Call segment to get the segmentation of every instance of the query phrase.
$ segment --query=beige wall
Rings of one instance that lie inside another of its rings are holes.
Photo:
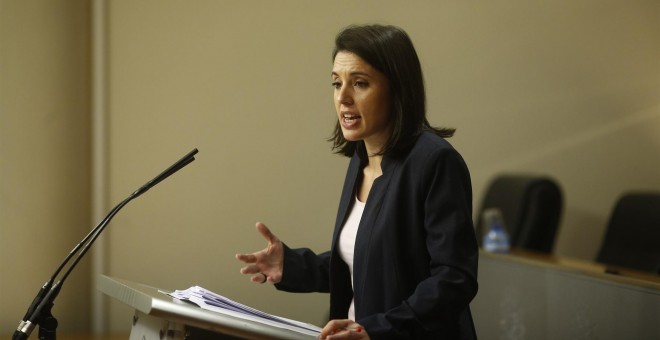
[[[491,176],[503,171],[539,172],[554,176],[563,186],[566,207],[555,252],[561,255],[590,259],[596,254],[610,209],[619,194],[630,189],[660,189],[660,4],[656,1],[563,1],[541,4],[518,0],[492,2],[422,1],[415,4],[391,1],[335,2],[281,1],[120,1],[108,2],[109,199],[113,205],[195,146],[201,150],[195,162],[123,209],[106,232],[108,275],[172,289],[198,284],[275,314],[321,324],[328,298],[321,294],[296,295],[277,292],[271,287],[250,284],[239,272],[234,253],[262,249],[264,242],[252,226],[261,219],[288,244],[323,251],[328,245],[347,159],[331,154],[327,141],[334,120],[329,77],[331,44],[337,31],[346,24],[375,22],[396,24],[406,29],[414,39],[425,73],[431,123],[458,128],[452,142],[465,157],[473,176],[475,208]],[[67,155],[70,149],[63,147],[42,156],[14,140],[20,137],[32,142],[55,132],[46,124],[38,127],[29,138],[15,133],[8,145],[6,121],[28,124],[18,112],[6,115],[9,81],[2,78],[2,179],[10,171],[29,171],[28,160],[45,169],[49,157]],[[36,188],[28,194],[2,181],[2,209],[14,214],[45,194],[59,198],[61,204],[75,206],[70,188]],[[130,324],[130,309],[118,303],[110,302],[109,328],[124,331]],[[8,35],[6,27],[23,27],[17,22],[7,26],[3,19],[2,54],[4,61],[6,41],[29,41],[44,49],[21,30]],[[42,281],[8,280],[2,270],[2,285],[25,283],[31,291],[15,297],[20,308]],[[5,256],[7,227],[18,222],[2,217],[2,269],[11,266]],[[10,207],[7,198],[20,193],[31,200]],[[65,183],[73,170],[64,162],[58,179]],[[61,14],[60,30],[70,24],[71,14]],[[25,248],[36,240],[17,232]],[[62,212],[39,209],[43,219]],[[87,90],[76,94],[83,103],[89,99]],[[84,128],[73,126],[70,133],[87,133]],[[68,249],[71,240],[52,248]],[[69,76],[61,75],[53,79],[71,81]],[[54,34],[45,23],[39,29]],[[69,220],[66,226],[85,224]],[[22,79],[15,73],[11,81]]]
[[[36,1],[0,0],[0,336],[13,332],[36,293],[75,244],[87,233],[90,222],[89,203],[90,136],[89,129],[89,4],[85,1]],[[65,283],[53,310],[62,330],[86,329],[89,322],[89,262],[83,260]]]

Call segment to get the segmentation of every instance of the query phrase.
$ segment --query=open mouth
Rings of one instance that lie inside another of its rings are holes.
[[[348,123],[351,123],[361,119],[361,116],[357,114],[343,113],[342,116],[343,120]]]

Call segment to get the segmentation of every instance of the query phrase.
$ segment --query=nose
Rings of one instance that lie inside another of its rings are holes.
[[[336,94],[337,98],[336,98],[339,103],[340,104],[347,105],[351,105],[353,104],[352,89],[350,86],[343,86],[338,89]]]

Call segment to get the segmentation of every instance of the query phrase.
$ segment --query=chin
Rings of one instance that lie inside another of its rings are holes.
[[[357,135],[353,133],[348,133],[344,132],[343,135],[344,139],[345,139],[350,142],[354,142],[362,140],[361,136]]]

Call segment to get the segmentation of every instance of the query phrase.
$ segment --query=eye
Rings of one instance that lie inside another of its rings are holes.
[[[359,80],[354,83],[354,86],[360,88],[365,88],[369,86],[369,84],[368,82]]]
[[[337,89],[341,88],[341,82],[337,81],[333,81],[331,84],[333,88]]]

